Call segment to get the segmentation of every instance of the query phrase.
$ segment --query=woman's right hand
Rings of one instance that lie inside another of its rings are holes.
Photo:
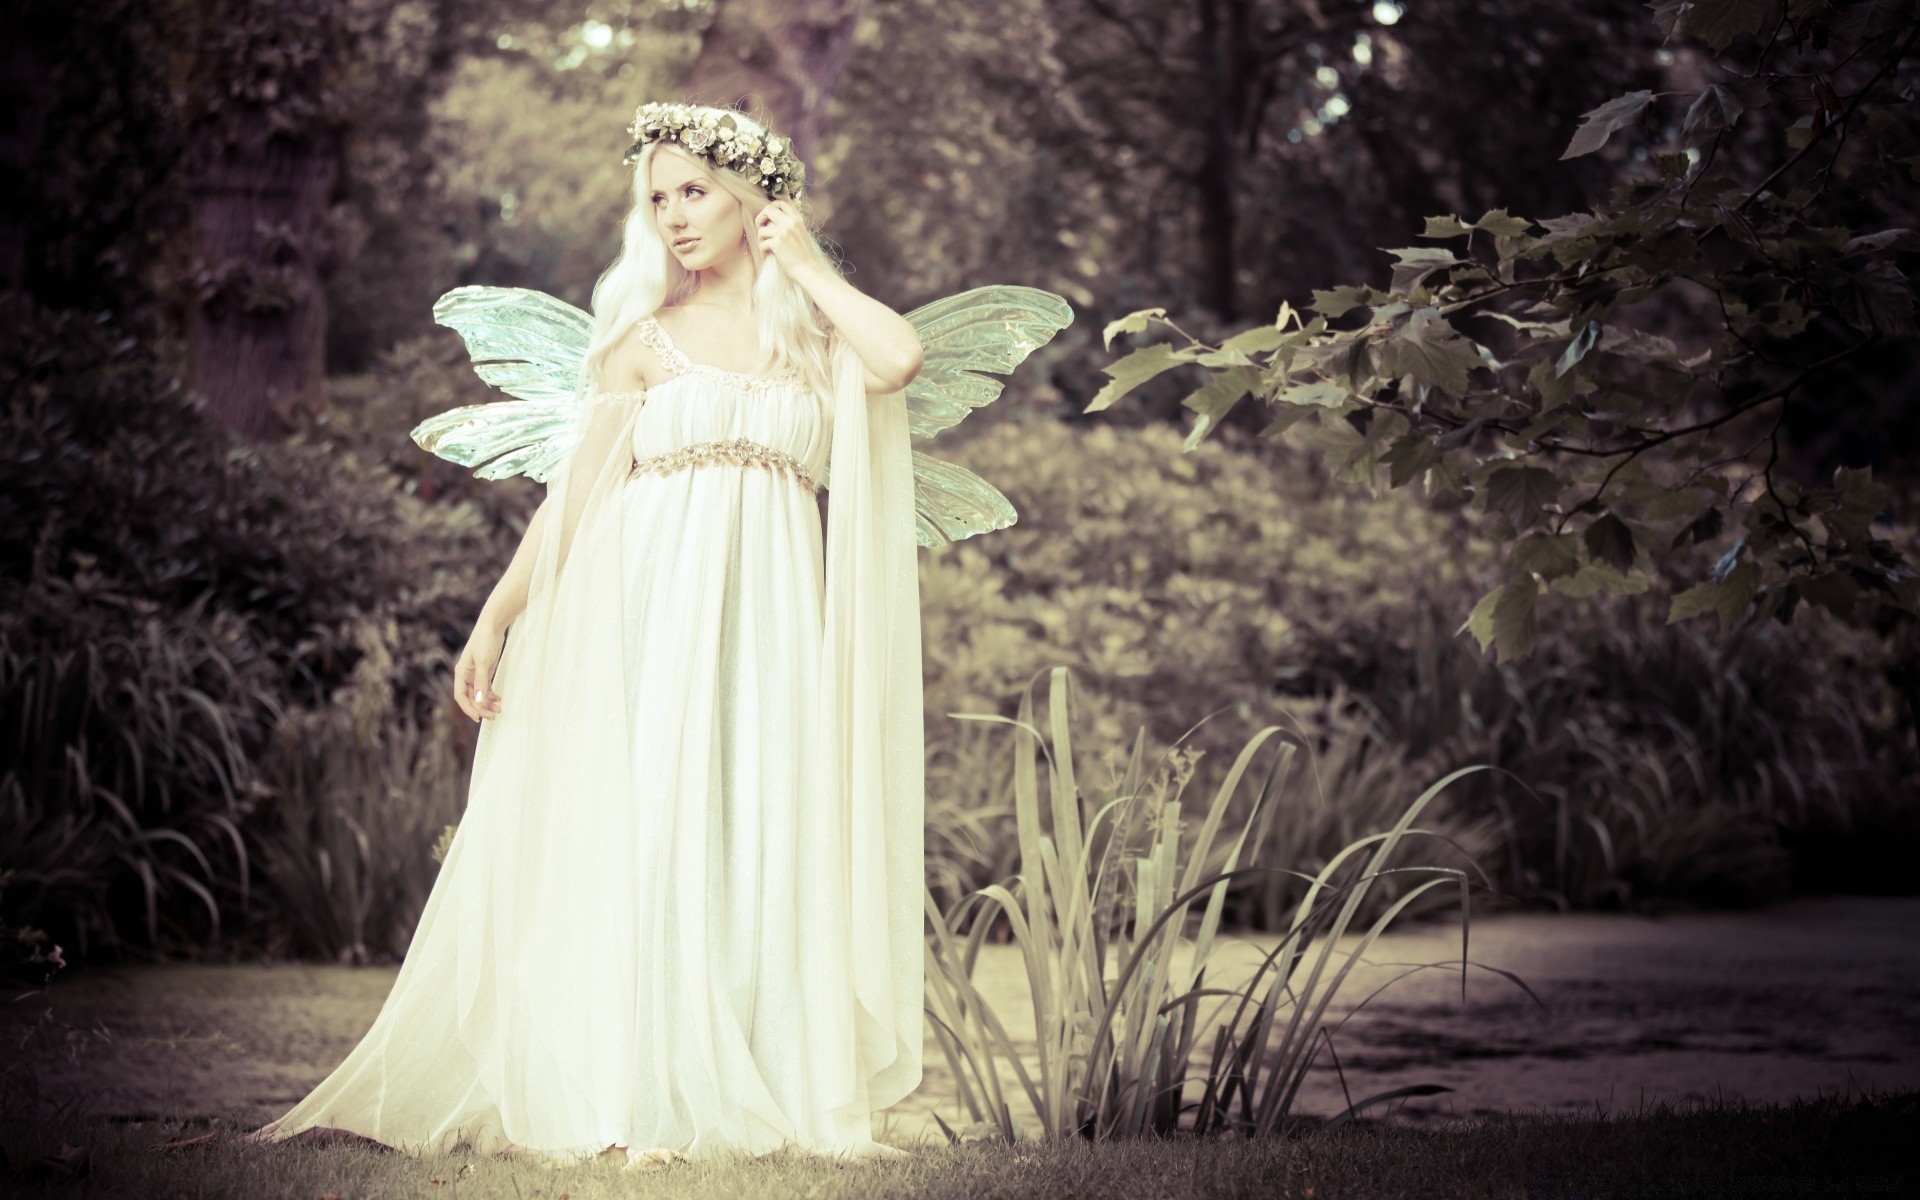
[[[474,721],[500,716],[500,696],[493,690],[492,683],[505,638],[505,630],[484,621],[476,625],[458,660],[454,673],[454,692],[456,701],[467,716]]]

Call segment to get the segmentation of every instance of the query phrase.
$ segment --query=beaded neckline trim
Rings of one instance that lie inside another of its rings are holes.
[[[639,325],[638,332],[642,340],[670,370],[680,375],[689,375],[739,387],[752,392],[770,391],[797,382],[798,374],[790,368],[768,376],[733,371],[693,361],[678,348],[655,317],[649,315]]]

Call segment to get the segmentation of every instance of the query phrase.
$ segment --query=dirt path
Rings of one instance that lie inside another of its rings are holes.
[[[1920,1086],[1920,900],[1843,899],[1798,902],[1755,913],[1678,915],[1666,917],[1508,915],[1474,922],[1469,957],[1522,975],[1546,1009],[1491,972],[1471,972],[1463,1007],[1458,972],[1421,971],[1389,987],[1335,1033],[1334,1045],[1355,1099],[1414,1083],[1442,1083],[1453,1093],[1407,1103],[1403,1119],[1492,1110],[1633,1110],[1640,1102],[1719,1094],[1774,1101],[1826,1091]],[[27,1075],[54,1102],[81,1100],[95,1116],[225,1117],[256,1123],[279,1115],[343,1058],[374,1018],[393,979],[393,970],[285,965],[96,970],[59,979],[49,994],[5,1009],[5,1055],[18,1059],[25,1025],[38,1020],[58,1040],[34,1039]],[[1438,925],[1407,929],[1379,943],[1336,1007],[1342,1014],[1399,969],[1384,965],[1458,959],[1459,927]],[[931,1128],[931,1111],[961,1124],[945,1059],[929,1035],[922,1089],[888,1114],[887,1137],[912,1138]],[[1034,1023],[1015,947],[991,946],[982,954],[981,983],[1015,1038],[1029,1043]],[[1342,1083],[1324,1056],[1303,1090],[1303,1110],[1332,1113],[1344,1107]],[[1224,974],[1241,977],[1272,939],[1247,936],[1222,949]]]

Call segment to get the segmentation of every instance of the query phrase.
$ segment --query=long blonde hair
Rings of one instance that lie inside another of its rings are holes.
[[[827,322],[803,289],[781,269],[777,260],[761,251],[754,221],[770,201],[768,194],[736,173],[661,142],[645,145],[635,164],[632,187],[634,202],[624,221],[621,251],[597,282],[592,294],[593,332],[585,360],[586,386],[598,382],[609,352],[642,320],[664,306],[682,303],[693,293],[697,277],[679,264],[658,232],[651,202],[650,169],[660,151],[679,154],[741,203],[743,233],[754,264],[754,298],[762,372],[793,368],[818,395],[833,391],[835,346]],[[840,270],[821,246],[804,201],[791,201],[800,212],[806,245],[822,264]],[[726,111],[738,125],[763,134],[760,124],[730,109]]]

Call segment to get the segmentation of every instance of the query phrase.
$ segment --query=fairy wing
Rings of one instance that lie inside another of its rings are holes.
[[[923,368],[905,391],[909,431],[913,436],[932,438],[1000,396],[1005,381],[981,373],[1010,374],[1030,353],[1072,323],[1073,311],[1062,297],[1043,290],[1014,285],[992,285],[944,297],[905,314],[919,334],[923,348]],[[916,541],[922,546],[937,546],[1013,525],[1018,512],[1000,491],[973,471],[915,450],[912,455],[915,490]]]
[[[923,368],[905,391],[911,434],[931,438],[1000,396],[1005,381],[981,373],[1009,374],[1034,350],[1072,323],[1073,310],[1061,296],[1043,290],[1015,285],[991,285],[936,300],[905,315],[920,335],[923,349]]]
[[[480,378],[520,400],[465,406],[426,419],[410,432],[422,449],[475,470],[476,478],[499,479],[519,473],[542,483],[565,461],[579,437],[576,387],[591,334],[592,319],[586,312],[532,289],[467,286],[447,292],[434,305],[435,320],[461,334]],[[999,396],[1005,383],[980,372],[1008,373],[1073,319],[1071,307],[1054,293],[1013,285],[994,285],[942,298],[906,314],[923,341],[923,367],[905,393],[910,433],[931,438]],[[916,541],[929,547],[1013,525],[1018,513],[997,489],[969,469],[914,451]]]
[[[994,486],[970,470],[916,450],[912,452],[916,540],[919,545],[929,547],[947,544],[980,533],[1005,528],[1015,523],[1018,515],[1013,505]]]
[[[518,399],[464,406],[427,418],[409,432],[414,441],[424,449],[450,461],[473,468],[475,477],[494,481],[519,474],[543,483],[567,458],[579,439],[577,384],[591,336],[592,318],[585,312],[550,295],[533,289],[468,286],[447,291],[433,306],[435,321],[461,334],[480,379]]]

